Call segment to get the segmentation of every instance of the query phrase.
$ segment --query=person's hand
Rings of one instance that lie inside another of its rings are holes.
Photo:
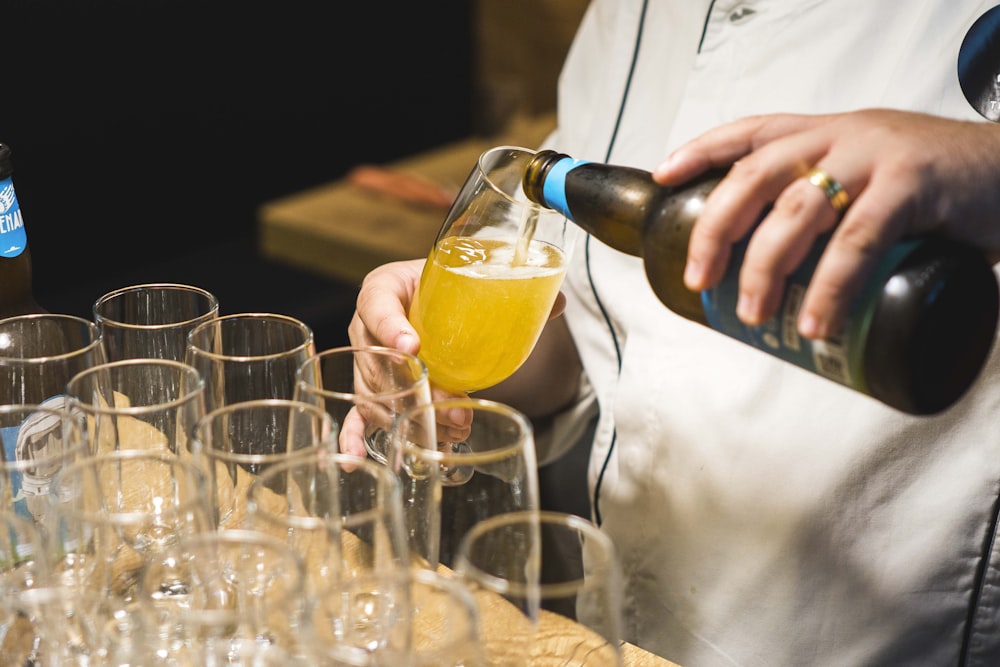
[[[820,234],[834,230],[805,295],[797,325],[802,336],[822,339],[839,332],[850,304],[882,254],[902,236],[934,232],[975,244],[996,260],[1000,246],[1000,126],[986,122],[955,121],[917,113],[876,109],[830,115],[767,115],[750,117],[715,128],[677,149],[653,173],[660,184],[678,185],[711,167],[733,167],[710,195],[692,233],[684,279],[690,290],[702,290],[717,284],[726,270],[732,245],[749,232],[768,203],[775,204],[751,237],[739,277],[738,317],[749,325],[761,324],[774,314],[780,302],[785,279],[799,265]],[[824,190],[806,177],[814,166],[841,184],[850,205],[841,219]]]
[[[425,260],[408,260],[388,263],[377,267],[367,274],[362,283],[356,302],[356,308],[348,328],[348,334],[351,345],[356,347],[375,346],[391,347],[414,355],[418,355],[420,344],[419,337],[407,318],[407,313],[417,288]],[[356,409],[352,409],[347,415],[341,427],[339,441],[340,451],[365,456],[363,440],[365,429],[365,417]],[[452,428],[461,433],[468,429],[468,418],[463,414],[443,416],[440,424],[446,436]]]
[[[354,347],[377,345],[395,348],[414,355],[419,352],[419,338],[407,318],[407,313],[418,285],[424,260],[409,260],[388,263],[377,267],[367,274],[362,283],[357,299],[356,308],[348,328],[349,340]]]
[[[419,337],[407,318],[407,313],[417,288],[425,260],[407,260],[384,264],[372,270],[363,280],[357,299],[356,308],[348,328],[349,340],[353,346],[380,345],[394,348],[416,355],[419,351]],[[565,310],[566,296],[560,291],[549,314],[549,319],[557,317]]]
[[[384,264],[372,270],[363,281],[357,298],[356,309],[348,328],[349,339],[352,346],[365,346],[378,345],[391,347],[416,355],[420,352],[420,338],[406,317],[417,288],[425,260],[408,260]],[[462,410],[450,410],[447,414],[437,415],[441,438],[450,441],[459,441],[466,437],[471,424],[471,412]],[[363,416],[352,410],[342,427],[340,449],[353,453],[363,452],[363,443],[358,437],[364,430]],[[550,313],[550,319],[557,317],[565,310],[566,296],[560,292]],[[433,398],[439,398],[455,395],[432,387]]]

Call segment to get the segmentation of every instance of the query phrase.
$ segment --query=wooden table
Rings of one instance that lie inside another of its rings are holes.
[[[534,634],[536,656],[566,656],[566,644],[576,647],[574,654],[585,656],[594,654],[604,641],[598,635],[580,623],[556,613],[543,610]],[[494,650],[503,650],[504,642],[509,642],[517,627],[524,622],[522,612],[502,597],[486,590],[476,593],[483,639]],[[341,542],[346,569],[373,569],[372,554],[369,546],[346,531]],[[678,667],[678,665],[627,642],[622,642],[623,667]],[[304,555],[307,565],[311,562],[310,553],[322,559],[327,551],[322,543],[326,540],[325,531],[317,531],[296,544],[296,549]],[[257,496],[271,506],[270,513],[283,514],[286,502],[295,502],[298,497],[294,492],[284,496],[268,493]],[[253,477],[239,470],[240,478],[236,492],[248,488]],[[280,539],[287,539],[289,535],[278,526],[272,526],[273,534]],[[447,576],[455,574],[448,568],[440,564],[437,571]],[[572,661],[558,663],[567,667],[582,664]],[[416,628],[417,635],[420,636],[420,628]]]
[[[421,258],[427,255],[444,219],[445,210],[410,203],[360,188],[343,179],[263,204],[258,211],[258,240],[261,253],[268,258],[358,285],[365,275],[378,265],[395,260]],[[456,190],[464,181],[483,151],[496,145],[515,145],[534,148],[555,128],[554,115],[515,120],[502,134],[492,137],[473,137],[428,151],[385,166]]]

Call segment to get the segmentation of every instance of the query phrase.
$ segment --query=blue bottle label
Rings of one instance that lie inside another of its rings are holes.
[[[556,210],[572,220],[573,216],[566,201],[565,190],[565,181],[567,173],[577,167],[589,163],[589,161],[569,158],[563,158],[551,166],[542,185],[542,195],[547,206]]]
[[[816,243],[799,268],[787,278],[784,297],[776,315],[762,325],[749,327],[736,317],[736,303],[738,295],[738,276],[748,243],[748,237],[733,247],[729,269],[718,285],[702,293],[702,302],[706,318],[711,328],[784,360],[837,382],[867,393],[868,389],[863,370],[864,344],[881,287],[899,264],[919,243],[915,240],[898,243],[885,254],[863,290],[852,303],[842,335],[818,341],[807,339],[798,334],[797,321],[805,291],[826,245],[827,237]]]
[[[63,423],[56,417],[48,413],[34,412],[19,424],[0,428],[0,443],[3,449],[3,460],[18,465],[9,474],[9,484],[15,512],[36,520],[40,518],[48,502],[47,495],[51,480],[56,471],[48,469],[43,465],[31,466],[29,462],[40,458],[57,456],[68,443],[63,442],[62,435]],[[40,405],[56,409],[63,409],[66,397],[59,395],[46,400]]]
[[[0,256],[8,258],[16,257],[22,253],[28,243],[19,206],[11,177],[0,180]]]

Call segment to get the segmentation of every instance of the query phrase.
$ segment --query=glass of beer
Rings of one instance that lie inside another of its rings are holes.
[[[408,315],[422,342],[418,357],[427,365],[432,385],[453,393],[473,392],[495,385],[513,374],[529,356],[550,314],[565,274],[574,229],[562,214],[538,206],[526,198],[521,189],[522,173],[536,152],[504,145],[482,153],[454,202],[431,249]]]

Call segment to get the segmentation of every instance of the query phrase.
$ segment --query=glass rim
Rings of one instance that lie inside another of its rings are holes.
[[[19,321],[26,321],[47,320],[63,322],[78,326],[87,331],[89,339],[84,345],[56,354],[29,357],[0,355],[0,365],[27,364],[42,364],[55,360],[72,358],[89,353],[102,346],[102,334],[96,323],[90,320],[74,315],[62,313],[32,313],[0,319],[0,330],[8,323]]]
[[[137,416],[181,406],[206,392],[206,384],[200,371],[187,363],[165,358],[127,358],[95,365],[76,373],[66,384],[66,396],[72,407],[88,414],[105,415]],[[195,384],[191,385],[186,382],[183,392],[175,397],[159,403],[135,405],[131,403],[127,406],[110,406],[96,405],[77,397],[78,385],[88,378],[119,369],[133,366],[160,366],[172,368]]]
[[[593,540],[607,557],[598,563],[587,563],[594,571],[603,572],[616,579],[610,585],[618,587],[617,556],[613,541],[594,522],[575,514],[550,510],[529,510],[511,511],[485,518],[469,528],[460,540],[456,560],[456,572],[497,594],[524,597],[531,595],[536,587],[529,584],[508,581],[484,570],[470,560],[468,554],[474,542],[489,531],[519,524],[525,524],[540,531],[543,524],[566,528],[584,536],[586,540]],[[540,598],[563,598],[602,587],[601,582],[589,581],[587,577],[578,577],[570,580],[546,583],[539,581],[537,588]],[[541,541],[539,537],[538,546],[540,559]]]
[[[501,153],[522,153],[534,157],[538,151],[517,145],[499,145],[487,149],[481,152],[476,161],[476,168],[481,179],[489,186],[490,190],[509,202],[518,206],[542,213],[549,214],[555,212],[529,199],[515,199],[515,193],[508,192],[499,186],[490,175],[492,170],[487,166],[486,161],[490,156]]]
[[[231,528],[219,528],[205,532],[186,534],[179,537],[177,541],[166,547],[160,554],[173,553],[194,546],[202,546],[211,547],[215,545],[262,547],[275,552],[279,552],[282,557],[288,556],[300,571],[304,579],[306,575],[306,567],[304,558],[287,542],[265,532],[244,528],[235,527]]]
[[[110,512],[106,510],[89,510],[63,501],[60,488],[70,475],[89,469],[98,474],[97,467],[119,461],[142,459],[158,461],[182,468],[192,474],[191,478],[196,488],[190,489],[191,495],[169,511],[170,514],[182,514],[199,505],[204,505],[208,486],[205,474],[202,469],[192,462],[165,450],[134,449],[107,451],[78,460],[59,470],[53,475],[50,488],[50,503],[54,510],[66,516],[93,522],[105,522],[119,526],[127,526],[146,521],[147,513],[132,511],[118,512]],[[206,516],[210,518],[211,512],[206,505]]]
[[[187,326],[216,318],[219,314],[220,305],[217,296],[206,289],[190,284],[166,282],[156,282],[131,285],[117,288],[101,296],[93,303],[92,310],[95,323],[99,325],[110,324],[117,328],[143,330],[157,330],[175,327],[182,327]],[[101,312],[102,307],[127,295],[146,290],[158,290],[190,293],[203,297],[205,308],[203,313],[191,318],[157,324],[130,322],[108,316]]]
[[[191,549],[208,549],[212,550],[229,547],[255,549],[266,549],[269,556],[280,558],[294,569],[294,585],[284,591],[284,594],[276,599],[282,602],[299,600],[306,589],[308,574],[306,561],[290,544],[264,532],[243,528],[220,528],[204,532],[187,534],[180,537],[146,562],[139,580],[139,585],[144,591],[147,585],[145,578],[151,567],[163,562],[164,559],[175,558],[180,562],[182,553]],[[239,620],[243,612],[237,607],[229,609],[209,608],[186,608],[183,614],[188,615],[197,623],[205,625],[231,622],[230,619]]]
[[[200,323],[187,334],[187,348],[189,352],[215,361],[250,362],[293,355],[308,349],[316,343],[313,329],[306,323],[294,316],[268,312],[243,312],[219,316]],[[228,327],[232,322],[253,320],[284,324],[304,335],[300,343],[286,349],[265,354],[249,355],[237,355],[206,349],[199,345],[195,344],[195,340],[211,327]]]
[[[501,402],[469,396],[464,397],[455,396],[433,400],[429,403],[412,406],[402,411],[395,419],[391,429],[391,440],[398,443],[402,425],[414,421],[419,421],[423,413],[429,410],[433,412],[446,407],[474,408],[509,416],[517,425],[521,435],[515,442],[484,451],[474,452],[443,452],[439,449],[426,447],[404,438],[402,444],[402,453],[413,456],[421,460],[437,463],[459,462],[463,466],[487,464],[502,460],[521,450],[531,450],[528,456],[534,458],[534,439],[533,428],[527,416],[519,410]],[[534,465],[534,460],[528,460],[527,465]]]
[[[338,431],[338,424],[332,415],[323,408],[312,403],[294,399],[264,398],[237,402],[223,405],[199,417],[190,432],[190,443],[198,453],[212,459],[234,463],[278,463],[290,456],[297,456],[301,454],[312,454],[328,448],[330,444],[336,442]],[[305,413],[311,413],[322,421],[321,431],[326,434],[321,440],[309,446],[290,452],[271,454],[242,454],[219,449],[205,445],[203,433],[216,420],[232,414],[260,408],[285,408]]]
[[[301,456],[296,456],[275,464],[258,474],[247,491],[247,517],[258,517],[270,524],[304,530],[328,529],[332,525],[349,529],[367,524],[393,513],[393,504],[401,502],[401,481],[388,467],[366,458],[322,448],[317,451]],[[377,501],[374,507],[338,517],[334,520],[315,516],[279,514],[263,508],[258,497],[262,490],[270,490],[265,482],[296,467],[306,464],[317,464],[332,463],[340,467],[351,466],[343,471],[349,474],[361,469],[376,481],[377,495],[380,499],[387,493],[386,502]]]
[[[409,395],[418,387],[426,383],[429,388],[429,372],[426,364],[415,355],[388,346],[353,346],[349,345],[325,349],[314,353],[297,368],[295,374],[295,386],[310,395],[347,401],[363,400],[373,402],[396,399]],[[316,386],[303,378],[304,371],[318,363],[322,363],[323,359],[346,353],[354,355],[359,353],[370,354],[381,357],[393,357],[401,360],[419,371],[419,375],[409,387],[400,390],[363,394],[334,390]]]

